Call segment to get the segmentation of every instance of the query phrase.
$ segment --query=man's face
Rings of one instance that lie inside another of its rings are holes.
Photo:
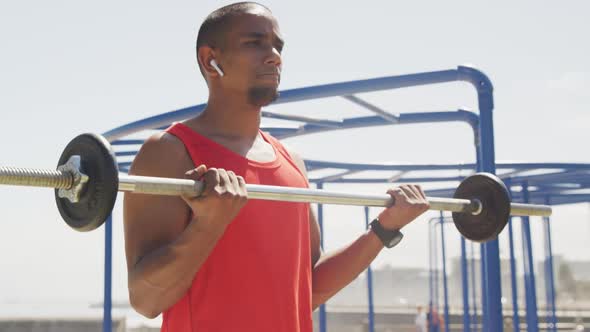
[[[223,69],[226,74],[221,81],[224,87],[240,92],[247,93],[251,104],[257,106],[266,106],[278,97],[278,87],[280,80],[280,74],[282,66],[281,52],[284,44],[276,20],[267,12],[261,9],[255,9],[248,13],[240,15],[232,21],[230,30],[226,36],[226,42],[220,58],[223,63]]]

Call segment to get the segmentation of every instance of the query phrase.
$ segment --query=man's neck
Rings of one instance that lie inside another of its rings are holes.
[[[260,111],[261,107],[250,105],[245,98],[218,97],[210,96],[205,110],[195,119],[198,123],[199,127],[211,135],[224,137],[233,140],[250,139],[254,140],[259,135],[260,121]]]

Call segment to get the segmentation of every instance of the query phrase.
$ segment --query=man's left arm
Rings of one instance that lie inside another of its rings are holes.
[[[381,241],[374,232],[369,229],[348,245],[338,250],[326,254],[322,253],[320,243],[320,227],[314,214],[310,209],[310,233],[312,268],[312,306],[314,310],[351,282],[366,269],[384,247]],[[420,187],[408,185],[392,189],[387,192],[397,201],[394,206],[383,210],[379,216],[379,221],[384,228],[389,230],[394,229],[398,230],[427,210],[429,206]],[[291,156],[304,175],[307,177],[305,165],[301,157],[289,150]]]

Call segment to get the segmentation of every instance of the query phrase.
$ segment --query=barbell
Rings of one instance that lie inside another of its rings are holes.
[[[119,191],[145,194],[166,195],[186,195],[194,198],[201,194],[204,186],[202,182],[188,179],[181,179],[135,176],[119,174],[116,159],[109,142],[100,135],[88,133],[77,136],[70,141],[62,153],[56,170],[47,170],[0,167],[0,184],[54,188],[56,204],[63,219],[72,228],[78,231],[91,231],[102,225],[111,213]],[[450,211],[457,229],[465,238],[478,242],[484,242],[496,238],[507,223],[510,215],[519,216],[550,216],[552,211],[550,206],[527,204],[511,203],[509,191],[501,180],[493,174],[485,173],[476,173],[465,178],[457,188],[453,198],[443,198],[427,197],[431,210]],[[246,184],[249,199],[257,199],[313,203],[386,207],[395,204],[390,196],[337,192],[315,189]]]

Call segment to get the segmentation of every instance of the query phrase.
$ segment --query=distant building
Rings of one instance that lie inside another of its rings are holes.
[[[385,267],[373,271],[373,303],[376,308],[386,311],[390,308],[414,308],[418,305],[428,305],[430,298],[430,291],[429,270],[420,268],[401,268]],[[365,271],[350,284],[329,300],[328,305],[334,309],[357,308],[363,311],[368,305],[367,275]],[[586,298],[590,299],[590,261],[579,261],[569,262],[564,260],[559,256],[554,256],[554,273],[555,288],[558,293],[563,288],[560,284],[559,265],[567,264],[575,281],[581,285],[575,290],[580,293],[579,299]],[[463,283],[460,257],[453,257],[448,259],[447,278],[448,300],[450,306],[455,309],[461,310],[463,305]],[[472,307],[474,298],[477,307],[481,307],[481,264],[479,258],[467,259],[468,273],[468,296]],[[513,306],[511,272],[509,259],[500,259],[501,268],[502,300],[504,308],[509,309]],[[545,306],[546,297],[545,284],[544,261],[536,264],[535,278],[537,302],[540,308]],[[522,274],[522,261],[517,259],[516,264],[518,274],[516,278],[517,297],[520,310],[525,308],[525,299],[524,278]],[[433,295],[437,297],[439,306],[444,305],[444,294],[442,269],[432,272],[437,281],[438,288],[433,290]],[[474,271],[473,277],[470,271]]]
[[[429,283],[428,270],[417,268],[397,268],[387,267],[382,269],[373,270],[373,298],[375,306],[384,307],[414,307],[418,304],[427,305],[429,298]],[[349,285],[333,297],[328,303],[330,306],[368,306],[367,273],[362,274]]]

